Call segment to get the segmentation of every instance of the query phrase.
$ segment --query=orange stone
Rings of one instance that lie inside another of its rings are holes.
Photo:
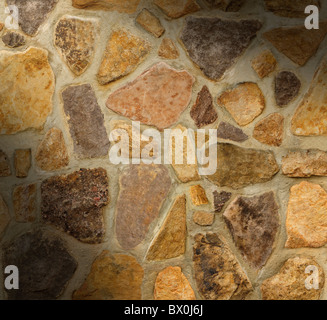
[[[198,11],[202,8],[197,4],[195,0],[155,0],[154,2],[168,17],[173,18],[179,18],[187,14],[193,13]]]
[[[203,205],[208,203],[208,200],[205,191],[202,186],[198,185],[196,185],[190,187],[190,192],[192,203],[197,206]]]
[[[268,50],[266,50],[254,59],[252,61],[252,67],[256,72],[261,79],[266,77],[267,76],[276,69],[277,62],[273,54]]]
[[[117,11],[121,13],[126,13],[131,14],[135,12],[137,8],[140,1],[141,0],[73,0],[73,1],[72,5],[77,8],[82,9],[100,9],[112,11]]]
[[[159,56],[165,59],[171,59],[169,60],[177,59],[179,56],[179,52],[171,38],[164,38],[161,43],[158,53]]]

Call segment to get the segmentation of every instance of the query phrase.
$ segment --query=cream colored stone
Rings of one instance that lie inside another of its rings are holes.
[[[252,67],[256,72],[261,79],[266,77],[267,76],[276,69],[277,62],[273,54],[268,50],[267,50],[263,52],[258,56],[252,60]]]
[[[208,203],[208,200],[205,191],[203,187],[199,185],[195,185],[190,187],[190,193],[191,199],[193,204],[197,206],[203,205]]]
[[[179,56],[179,52],[171,38],[164,38],[162,41],[158,51],[158,54],[161,58],[173,60],[173,59],[177,59]]]
[[[141,26],[147,31],[152,34],[156,37],[158,38],[162,36],[162,35],[165,31],[165,29],[162,25],[159,19],[147,9],[143,9],[139,14],[136,19],[136,22]]]
[[[23,178],[27,177],[31,166],[31,150],[29,149],[20,149],[15,151],[15,167],[16,177]]]
[[[117,11],[121,13],[126,13],[131,14],[135,12],[137,8],[140,1],[141,0],[73,0],[73,6],[77,8],[84,9],[84,8],[89,9],[102,9],[112,11]]]

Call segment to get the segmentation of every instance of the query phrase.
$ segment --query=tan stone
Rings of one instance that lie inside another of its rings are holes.
[[[209,226],[213,224],[215,216],[213,213],[201,211],[198,211],[193,214],[193,219],[194,223],[195,223],[201,226]]]
[[[36,192],[37,188],[35,183],[30,185],[20,185],[14,188],[13,195],[13,200],[15,216],[15,221],[25,223],[28,222],[33,222],[36,218]]]
[[[98,81],[101,85],[105,85],[111,82],[121,78],[133,72],[141,62],[143,62],[150,50],[150,44],[143,39],[124,30],[117,30],[112,32],[107,43],[103,59],[98,72],[97,77]]]
[[[193,13],[198,11],[202,8],[197,4],[195,0],[155,0],[154,2],[165,14],[171,18],[178,18],[183,16],[187,14]]]
[[[136,22],[141,25],[144,29],[158,38],[162,36],[162,35],[165,31],[165,29],[162,25],[159,19],[152,13],[148,10],[144,8],[139,14],[136,19]]]
[[[8,208],[1,195],[0,196],[0,235],[3,233],[10,221],[10,218]]]
[[[256,72],[261,79],[266,77],[267,76],[276,69],[277,62],[273,54],[268,50],[267,50],[263,52],[258,56],[252,60],[252,67]]]
[[[3,30],[4,24],[2,23],[0,23],[0,32]]]
[[[179,52],[171,38],[164,38],[162,41],[158,51],[158,54],[161,58],[173,60],[173,59],[177,59],[179,56]]]
[[[313,259],[308,257],[295,257],[287,260],[280,270],[279,273],[268,279],[263,282],[261,288],[263,300],[317,300],[319,299],[324,286],[324,272],[320,265]],[[318,288],[307,289],[306,285],[313,270],[313,268],[318,271]]]
[[[103,251],[99,257],[94,262],[90,272],[82,286],[73,293],[73,300],[139,300],[142,298],[141,287],[144,274],[143,268],[139,264],[135,258],[127,255],[119,254],[112,255],[107,251]]]
[[[186,241],[186,199],[185,195],[177,197],[161,228],[158,234],[155,239],[152,243],[147,255],[147,260],[159,261],[169,259],[180,256],[185,253]]]
[[[203,187],[199,185],[195,185],[190,187],[190,193],[191,199],[193,204],[197,206],[203,205],[208,203],[208,200],[205,191]]]
[[[189,282],[185,276],[182,272],[180,267],[174,267],[170,266],[161,271],[158,275],[156,279],[154,291],[154,300],[195,300],[196,298],[193,290]]]
[[[0,134],[13,134],[31,128],[41,128],[52,110],[52,96],[54,92],[55,82],[54,74],[48,61],[48,55],[46,50],[31,47],[28,51],[18,53],[7,51],[0,51]]]
[[[135,12],[137,8],[140,1],[141,0],[73,0],[73,6],[77,8],[84,9],[84,8],[89,9],[100,9],[112,11],[117,11],[121,13],[126,13],[131,14]]]
[[[297,185],[294,185],[291,189],[287,210],[286,227],[288,238],[285,247],[290,248],[294,248],[309,247],[316,248],[324,246],[327,242],[327,192],[319,185],[304,181]]]
[[[260,89],[257,84],[253,83],[243,83],[236,86],[236,88],[227,91],[222,94],[218,99],[218,104],[226,108],[233,118],[240,126],[244,126],[250,123],[261,114],[265,107],[265,99]]]
[[[0,177],[6,177],[11,175],[11,171],[10,164],[8,157],[1,149],[0,151]]]
[[[15,158],[14,163],[15,161],[15,167],[16,177],[23,178],[27,177],[28,175],[29,170],[31,166],[31,150],[29,149],[18,149],[20,150],[15,150]]]
[[[38,166],[43,170],[48,171],[52,171],[60,169],[67,166],[69,163],[69,158],[62,132],[56,128],[51,128],[46,134],[43,140],[38,147],[35,159]]]

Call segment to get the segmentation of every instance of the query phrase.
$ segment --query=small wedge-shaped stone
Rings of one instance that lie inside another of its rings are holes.
[[[252,60],[252,67],[256,72],[261,79],[265,78],[267,76],[276,69],[277,62],[273,54],[268,50],[267,50],[263,52],[258,56]]]
[[[208,201],[205,190],[204,189],[201,185],[194,185],[196,186],[191,186],[189,190],[190,192],[190,197],[192,201],[193,205],[198,206],[206,204],[208,204]]]
[[[16,48],[24,45],[26,41],[25,37],[21,34],[16,32],[8,32],[2,36],[2,40],[5,45],[11,48]]]
[[[0,177],[7,177],[11,175],[11,171],[10,164],[8,157],[1,149],[0,151]]]
[[[287,71],[283,71],[278,74],[275,79],[275,96],[277,105],[281,107],[287,106],[299,93],[301,86],[301,82],[295,74],[291,72]]]
[[[179,256],[185,253],[186,241],[186,199],[185,195],[177,197],[161,228],[158,234],[154,240],[147,254],[147,259],[153,261],[159,261],[174,258]]]
[[[173,60],[173,59],[177,59],[179,56],[179,52],[171,38],[164,38],[162,41],[158,51],[158,54],[161,58]]]
[[[237,58],[242,55],[249,45],[260,29],[262,25],[258,20],[243,20],[239,21],[233,20],[224,20],[217,18],[187,17],[186,22],[181,34],[181,39],[192,61],[197,64],[206,76],[213,80],[220,80],[226,71],[235,63]]]
[[[209,300],[229,300],[244,299],[251,290],[252,292],[252,286],[248,278],[223,238],[219,238],[217,234],[213,233],[207,233],[206,235],[198,234],[195,237],[195,242],[193,248],[193,257],[195,278],[199,292],[204,299]]]
[[[72,5],[77,8],[82,9],[96,9],[113,11],[117,11],[121,13],[126,13],[131,14],[135,12],[137,8],[140,1],[141,0],[73,0],[73,1]]]
[[[6,228],[10,221],[10,217],[7,205],[6,204],[1,195],[0,196],[0,236],[1,236]]]
[[[162,25],[160,21],[155,15],[145,8],[144,8],[136,18],[136,22],[141,26],[147,31],[153,35],[158,38],[162,36],[162,35],[165,31],[165,29]]]
[[[226,203],[231,199],[232,195],[232,193],[224,191],[218,193],[218,191],[214,191],[213,193],[214,199],[214,206],[215,212],[219,213],[222,212],[223,209]]]
[[[278,230],[279,224],[278,206],[273,192],[269,192],[259,196],[251,197],[245,197],[239,196],[228,206],[223,215],[237,247],[240,251],[242,255],[249,263],[252,267],[259,269],[265,264],[271,254],[276,234]]]
[[[223,122],[221,122],[217,130],[217,137],[222,139],[229,140],[237,142],[243,142],[249,139],[248,138],[248,137],[241,129],[234,126],[229,123]]]
[[[173,18],[179,18],[187,14],[193,13],[198,11],[201,9],[195,0],[155,0],[154,2],[168,17]]]
[[[150,44],[143,39],[124,30],[117,30],[112,32],[109,38],[97,76],[98,81],[101,85],[105,85],[111,82],[126,76],[135,70],[140,63],[144,61],[150,50]]]
[[[246,149],[230,144],[218,144],[217,166],[217,170],[215,174],[208,176],[209,180],[221,187],[226,186],[235,189],[239,189],[254,184],[267,182],[272,179],[275,174],[279,171],[279,168],[273,153],[269,151],[265,151],[252,149]]]

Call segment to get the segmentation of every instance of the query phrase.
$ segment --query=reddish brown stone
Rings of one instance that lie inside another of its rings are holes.
[[[232,195],[231,193],[223,191],[219,193],[217,192],[219,191],[215,191],[213,192],[214,198],[214,207],[216,212],[218,213],[222,212],[223,208],[225,205],[230,199]]]
[[[299,93],[301,87],[301,83],[300,81],[294,73],[286,71],[283,71],[278,74],[275,79],[275,93],[276,101],[277,105],[283,107],[289,104]]]
[[[241,129],[234,126],[229,123],[223,122],[222,121],[219,125],[217,132],[217,137],[222,139],[229,140],[237,142],[243,142],[249,139],[248,138],[248,137]]]

